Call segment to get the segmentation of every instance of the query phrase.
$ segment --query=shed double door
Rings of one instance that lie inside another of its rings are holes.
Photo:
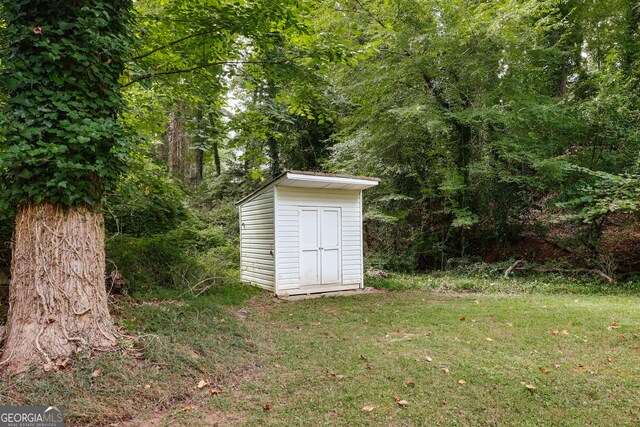
[[[319,285],[333,285],[342,283],[341,252],[341,207],[300,207],[299,218],[299,239],[300,255],[299,259],[300,285],[304,286]]]

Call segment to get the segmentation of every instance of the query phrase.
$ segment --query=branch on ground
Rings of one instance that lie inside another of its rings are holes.
[[[574,269],[556,268],[539,267],[527,266],[524,260],[517,260],[505,271],[504,278],[509,278],[513,271],[522,271],[526,270],[538,273],[558,273],[581,274],[589,274],[601,276],[607,283],[611,284],[615,281],[613,278],[601,270],[597,269],[592,269],[578,268]]]

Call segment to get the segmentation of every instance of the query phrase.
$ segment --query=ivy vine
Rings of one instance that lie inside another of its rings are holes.
[[[47,202],[66,205],[99,204],[125,168],[127,154],[131,147],[132,138],[119,118],[124,104],[119,80],[123,74],[126,61],[131,55],[133,16],[131,0],[100,1],[96,0],[19,0],[1,2],[1,17],[5,25],[2,31],[1,88],[5,99],[0,116],[0,173],[4,188],[3,200],[12,204],[40,203]]]

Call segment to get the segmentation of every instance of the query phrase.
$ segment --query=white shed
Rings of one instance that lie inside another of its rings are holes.
[[[279,296],[286,296],[358,289],[363,287],[363,272],[362,190],[378,185],[379,179],[363,177],[296,171],[287,171],[246,196],[238,202],[240,222],[241,280],[272,291]]]

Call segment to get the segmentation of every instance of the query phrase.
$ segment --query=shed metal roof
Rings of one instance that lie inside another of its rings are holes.
[[[290,170],[284,172],[278,176],[248,194],[237,202],[236,205],[240,205],[265,189],[273,185],[305,188],[326,189],[361,190],[375,186],[380,182],[380,178],[326,173],[320,172],[315,172]]]

